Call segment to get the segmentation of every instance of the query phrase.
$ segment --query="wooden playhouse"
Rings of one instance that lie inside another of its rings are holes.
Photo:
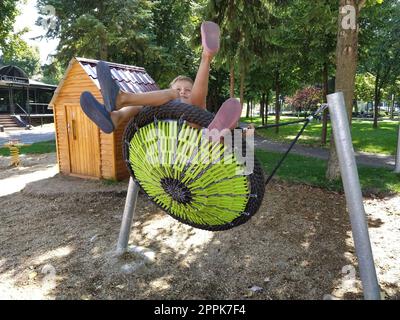
[[[99,101],[103,103],[96,72],[97,60],[92,60],[81,58],[73,58],[70,62],[65,74],[57,88],[49,105],[53,109],[56,133],[57,157],[61,174],[90,178],[99,178],[121,180],[130,177],[122,156],[122,137],[126,123],[121,125],[118,129],[111,134],[105,134],[94,124],[88,119],[81,109],[80,104],[80,96],[83,91],[91,91]],[[136,93],[157,90],[158,88],[154,81],[146,72],[144,68],[132,66],[110,63],[112,76],[116,80],[123,91]]]

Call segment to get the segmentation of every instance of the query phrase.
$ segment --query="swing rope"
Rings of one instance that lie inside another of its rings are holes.
[[[328,104],[322,104],[319,109],[310,116],[304,119],[295,121],[288,122],[277,124],[261,126],[256,128],[257,129],[263,129],[282,126],[295,124],[304,122],[304,124],[296,136],[290,144],[287,150],[279,161],[266,180],[265,185],[269,183],[288,155],[308,125],[317,115],[321,113],[327,108],[328,108]]]

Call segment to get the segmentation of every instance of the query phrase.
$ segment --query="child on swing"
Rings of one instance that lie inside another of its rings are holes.
[[[183,76],[179,76],[172,81],[169,89],[155,91],[143,93],[130,93],[121,91],[116,82],[112,79],[110,68],[105,62],[101,61],[97,64],[97,75],[104,101],[104,105],[97,101],[95,97],[89,92],[83,92],[80,101],[82,109],[87,116],[105,133],[112,133],[122,122],[135,116],[140,112],[144,105],[156,106],[160,106],[172,100],[178,99],[182,102],[200,107],[206,110],[206,99],[208,92],[208,84],[210,64],[213,58],[219,50],[219,45],[220,31],[218,25],[212,22],[202,22],[201,29],[202,45],[203,49],[201,61],[194,83],[190,78]],[[208,128],[209,130],[214,129],[221,131],[224,129],[231,129],[235,128],[240,117],[242,109],[241,105],[237,99],[231,98],[224,102],[211,123]]]

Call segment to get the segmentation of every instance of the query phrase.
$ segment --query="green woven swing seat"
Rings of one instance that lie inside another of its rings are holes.
[[[189,123],[207,127],[213,118],[212,114],[199,108],[176,101],[172,101],[162,107],[145,107],[138,116],[131,120],[124,133],[124,157],[131,175],[140,186],[145,194],[158,206],[177,220],[197,228],[214,231],[230,229],[247,221],[256,213],[260,206],[265,191],[264,176],[260,165],[255,158],[253,173],[245,175],[245,165],[238,160],[236,154],[230,150],[226,144],[219,142],[215,143],[203,138],[203,130],[193,128]]]

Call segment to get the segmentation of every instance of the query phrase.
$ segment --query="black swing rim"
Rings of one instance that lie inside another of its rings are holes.
[[[131,119],[125,129],[123,136],[123,158],[130,174],[136,183],[138,183],[146,197],[154,203],[159,208],[178,221],[196,228],[211,231],[221,231],[230,229],[243,224],[248,221],[251,217],[257,213],[261,205],[265,191],[265,184],[264,171],[259,161],[254,156],[254,170],[247,178],[250,184],[250,193],[256,197],[249,197],[244,212],[238,217],[231,222],[219,225],[212,225],[198,224],[188,220],[178,217],[165,208],[158,204],[143,188],[140,182],[136,178],[134,171],[130,165],[129,156],[129,145],[135,133],[141,128],[157,120],[181,120],[196,124],[204,127],[208,127],[214,117],[212,113],[194,106],[175,100],[173,100],[160,107],[155,107],[145,106],[135,118]],[[244,157],[246,148],[246,141],[242,137],[242,151]]]

